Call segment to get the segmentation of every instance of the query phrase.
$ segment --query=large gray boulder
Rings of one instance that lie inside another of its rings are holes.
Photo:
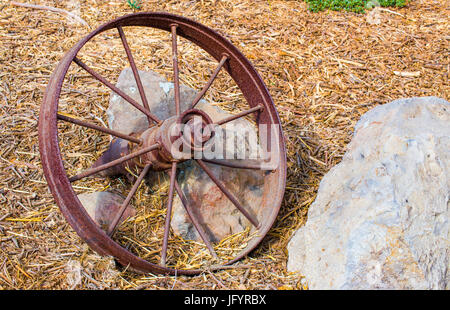
[[[295,232],[288,245],[289,258],[287,265],[288,271],[296,271],[304,275],[311,289],[449,289],[449,238],[450,140],[450,103],[435,97],[397,99],[390,103],[377,107],[363,115],[355,128],[354,136],[342,161],[328,172],[321,182],[316,200],[310,207],[306,224]]]

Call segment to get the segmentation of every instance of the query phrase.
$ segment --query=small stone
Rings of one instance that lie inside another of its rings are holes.
[[[91,218],[97,224],[105,231],[108,229],[115,217],[119,211],[124,199],[122,196],[109,192],[95,192],[91,193],[86,193],[78,195],[78,198],[88,213]],[[129,205],[122,216],[120,220],[118,225],[129,217],[133,217],[136,213],[135,209]]]
[[[69,260],[66,265],[65,268],[66,276],[66,280],[69,288],[67,289],[72,290],[74,290],[77,286],[81,284],[82,277],[81,273],[82,269],[82,267],[79,261],[75,260]]]
[[[369,24],[373,25],[377,25],[381,24],[381,13],[379,7],[375,7],[375,8],[368,12],[366,16],[366,22]]]
[[[316,199],[309,209],[307,223],[294,234],[288,245],[288,271],[298,272],[306,278],[310,289],[449,289],[449,248],[450,158],[450,102],[434,97],[400,99],[377,107],[364,114],[356,126],[354,136],[341,162],[330,170],[322,179]]]

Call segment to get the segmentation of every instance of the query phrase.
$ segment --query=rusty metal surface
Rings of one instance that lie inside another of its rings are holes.
[[[278,142],[276,148],[279,158],[278,167],[266,176],[262,206],[257,218],[249,214],[249,219],[258,229],[258,235],[250,241],[245,249],[225,264],[231,264],[237,261],[254,249],[262,240],[273,224],[280,208],[285,188],[286,172],[286,156],[284,142],[279,118],[269,93],[262,80],[250,62],[227,40],[211,29],[187,18],[166,13],[137,13],[118,18],[99,27],[75,45],[61,60],[51,77],[45,93],[39,119],[39,146],[44,173],[51,191],[65,218],[82,239],[86,241],[90,247],[100,254],[113,255],[122,265],[128,265],[135,271],[172,274],[198,274],[202,270],[177,270],[161,265],[154,264],[136,256],[121,246],[95,224],[83,207],[70,183],[79,177],[69,179],[64,168],[58,142],[57,120],[58,102],[64,78],[70,65],[74,61],[89,72],[89,68],[76,58],[78,52],[90,39],[104,31],[115,28],[121,29],[127,26],[142,26],[158,28],[173,34],[174,27],[177,35],[184,37],[205,50],[219,62],[219,66],[204,89],[208,89],[218,72],[223,67],[238,85],[250,107],[250,113],[258,111],[257,124],[277,125]],[[141,150],[116,160],[122,161],[146,154],[154,154],[156,149],[162,150],[160,140],[158,144],[143,146]],[[190,206],[185,204],[185,199],[176,180],[172,182],[170,190],[178,193],[187,212],[191,216]],[[164,124],[145,107],[138,104],[141,111],[160,126]],[[103,79],[103,83],[118,93],[116,87]],[[204,241],[207,247],[215,254],[208,240]],[[96,79],[102,78],[94,72],[91,72]],[[130,104],[133,99],[125,97]],[[191,219],[196,227],[196,218]],[[84,176],[94,172],[90,170]],[[118,95],[125,95],[119,91]],[[174,166],[170,164],[166,169]]]

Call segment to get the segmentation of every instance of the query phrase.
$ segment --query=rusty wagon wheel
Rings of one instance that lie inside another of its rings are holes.
[[[246,255],[259,244],[272,226],[279,211],[285,189],[286,169],[286,159],[284,141],[278,115],[272,100],[262,80],[252,65],[235,46],[216,32],[205,26],[186,18],[166,13],[137,13],[118,18],[99,27],[79,42],[64,56],[51,76],[45,95],[39,118],[39,145],[44,174],[57,204],[68,222],[82,239],[94,250],[100,254],[113,256],[122,264],[140,272],[175,274],[199,274],[203,269],[178,269],[168,265],[166,261],[173,197],[177,194],[204,244],[210,253],[211,261],[215,262],[217,257],[214,247],[177,181],[177,170],[182,162],[191,159],[192,153],[187,157],[177,158],[173,152],[173,135],[169,135],[169,129],[181,124],[195,131],[200,127],[201,148],[214,134],[214,128],[245,116],[253,118],[258,126],[265,125],[275,130],[268,130],[266,142],[258,141],[272,160],[270,168],[264,168],[265,161],[241,159],[231,161],[193,158],[221,191],[250,223],[252,237],[234,257],[218,264],[210,264],[211,269],[234,263]],[[141,133],[127,135],[85,120],[75,119],[57,111],[64,79],[72,61],[147,116],[149,128]],[[160,239],[159,263],[151,262],[129,251],[114,239],[117,224],[145,176],[151,170],[164,171],[168,173],[170,181],[164,227],[164,236]],[[123,30],[127,26],[151,27],[169,32],[172,38],[173,79],[175,96],[176,115],[161,121],[149,108],[137,68]],[[111,168],[137,162],[140,173],[109,229],[105,232],[93,221],[84,208],[73,188],[73,182]],[[130,150],[109,156],[110,161],[93,166],[71,177],[67,176],[60,149],[57,120],[71,123],[106,133],[129,143]],[[81,61],[77,55],[84,45],[95,36],[110,29],[117,29],[121,39],[141,97],[142,105],[112,84],[93,69]],[[190,109],[181,112],[180,103],[180,89],[178,63],[177,36],[181,36],[201,48],[219,62],[209,80],[191,104]],[[213,122],[206,112],[194,108],[207,91],[223,67],[237,85],[245,98],[249,108],[219,121]],[[235,169],[248,169],[265,170],[261,201],[257,212],[249,212],[243,202],[215,175],[210,165],[220,165]],[[192,140],[182,138],[184,144],[192,144]],[[193,121],[194,117],[200,118],[200,124]],[[212,132],[207,133],[207,126],[212,127]],[[177,137],[182,137],[180,130]],[[276,143],[268,143],[275,139]]]

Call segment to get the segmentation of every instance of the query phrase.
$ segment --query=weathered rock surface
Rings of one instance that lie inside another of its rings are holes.
[[[106,231],[114,219],[115,216],[118,212],[124,200],[122,196],[109,192],[94,192],[92,193],[87,193],[81,194],[77,196],[90,216],[100,227]],[[118,225],[129,217],[133,217],[136,213],[135,209],[130,205],[125,211],[120,220]]]
[[[287,267],[289,271],[297,271],[305,276],[311,289],[449,289],[449,245],[450,133],[450,103],[435,97],[418,98],[402,99],[377,107],[366,113],[356,125],[354,136],[342,161],[328,172],[321,182],[316,200],[310,207],[306,224],[295,233],[288,245],[289,257]]]
[[[199,166],[191,162],[181,171],[178,179],[181,187],[188,201],[195,211],[207,234],[211,241],[219,241],[226,236],[240,232],[252,225],[210,179],[208,175],[201,170]],[[262,202],[262,191],[264,183],[263,172],[251,170],[239,170],[228,168],[206,163],[206,164],[213,172],[238,199],[245,208],[255,217],[258,213],[258,208]],[[190,221],[178,196],[174,200],[172,226],[174,232],[189,240],[201,240],[199,235],[196,229]]]
[[[180,165],[178,179],[179,184],[211,240],[217,241],[228,235],[242,231],[251,224],[236,208],[211,180],[205,172],[191,160]],[[241,202],[250,213],[256,214],[258,208],[261,204],[264,178],[264,172],[229,168],[207,164]],[[173,84],[154,72],[139,71],[151,112],[161,119],[166,119],[175,114],[174,92]],[[220,149],[224,149],[230,145],[234,146],[233,154],[236,159],[246,158],[258,151],[258,145],[248,143],[248,138],[243,138],[245,132],[257,137],[257,131],[250,122],[244,119],[234,120],[223,132],[217,132],[217,141],[222,141],[213,152],[206,154],[210,159],[213,153],[221,153]],[[107,111],[109,127],[120,132],[127,133],[143,131],[148,127],[147,117],[118,95],[111,93],[110,105]],[[195,228],[191,222],[177,194],[173,204],[173,215],[171,224],[174,232],[186,239],[201,240]],[[116,86],[138,102],[142,103],[131,68],[126,68],[121,72]],[[232,115],[202,99],[195,107],[206,112],[214,122]],[[198,92],[186,86],[180,84],[180,95],[181,111],[186,110]]]
[[[139,71],[144,90],[151,112],[161,119],[165,119],[175,114],[174,91],[174,85],[155,72]],[[126,134],[133,132],[138,132],[148,128],[148,121],[145,115],[118,95],[112,92],[108,109],[107,108],[108,124],[110,129],[117,130]],[[142,105],[142,101],[131,68],[125,68],[119,76],[116,86],[136,101]],[[180,85],[180,103],[182,111],[186,110],[189,105],[195,97],[196,93],[195,91],[183,85]]]

